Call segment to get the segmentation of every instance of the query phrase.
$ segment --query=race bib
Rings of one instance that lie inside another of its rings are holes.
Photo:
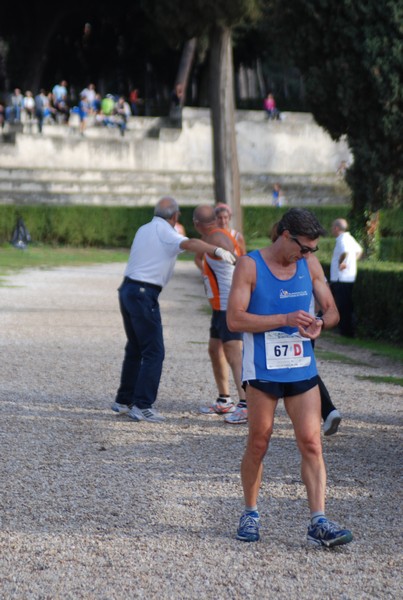
[[[277,331],[265,332],[266,369],[296,368],[309,366],[311,362],[311,356],[304,356],[304,341],[308,341],[297,334],[292,335]]]

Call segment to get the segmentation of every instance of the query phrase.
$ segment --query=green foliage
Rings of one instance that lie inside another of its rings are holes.
[[[244,222],[244,234],[247,239],[252,239],[258,237],[269,236],[273,226],[289,208],[285,207],[277,208],[272,206],[247,206],[243,208]],[[314,213],[322,225],[330,234],[331,224],[337,218],[348,218],[350,207],[346,205],[341,206],[317,206],[305,207]]]
[[[393,208],[395,209],[383,210],[380,211],[380,229],[381,235],[386,237],[395,235],[403,237],[403,208]]]
[[[256,20],[260,14],[259,8],[260,4],[259,0],[194,0],[190,2],[186,0],[143,0],[143,8],[157,26],[169,45],[174,47],[193,37],[199,37],[207,33],[214,26],[220,26],[233,27],[247,20]]]
[[[353,164],[347,171],[346,179],[353,192],[353,207],[356,225],[364,232],[368,215],[384,207],[400,206],[403,199],[403,140],[402,85],[401,76],[403,72],[403,38],[401,34],[402,4],[389,0],[380,3],[376,0],[341,0],[337,2],[330,0],[292,0],[286,3],[276,0],[269,27],[274,38],[283,44],[286,38],[289,53],[303,75],[309,107],[318,123],[324,127],[335,140],[345,134],[354,158]]]
[[[0,205],[0,243],[7,243],[11,239],[18,217],[22,217],[34,241],[49,244],[63,244],[79,246],[116,247],[129,247],[137,228],[151,219],[153,214],[153,207],[104,207],[70,206],[61,207]],[[286,207],[278,208],[270,206],[247,206],[243,208],[244,234],[250,247],[267,244],[273,224],[287,211]],[[379,229],[381,234],[380,245],[380,255],[383,260],[400,260],[402,255],[403,213],[402,209],[382,210]],[[328,260],[333,249],[334,240],[330,237],[331,224],[338,217],[349,218],[349,206],[316,206],[308,207],[317,217],[329,234],[329,237],[321,238],[319,256],[320,260]],[[193,216],[194,206],[181,207],[181,221],[189,237],[199,237],[193,225]]]
[[[0,209],[0,244],[10,241],[18,216],[22,217],[31,235],[33,241],[49,244],[65,244],[77,246],[120,247],[130,247],[134,234],[141,225],[150,220],[153,214],[153,207],[128,208],[120,207],[94,207],[78,206],[60,207],[38,206],[27,206],[21,207],[2,205]]]
[[[379,259],[382,261],[399,262],[403,261],[403,237],[388,237],[380,240]]]
[[[353,289],[353,293],[357,323],[357,335],[361,337],[387,340],[396,343],[401,343],[403,336],[403,265],[394,263],[376,263],[371,261],[359,264],[357,278]]]

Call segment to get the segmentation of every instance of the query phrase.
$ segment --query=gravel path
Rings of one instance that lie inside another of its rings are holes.
[[[200,277],[192,262],[178,262],[174,277],[161,296],[167,356],[157,406],[167,418],[166,424],[136,423],[114,415],[109,408],[117,388],[125,340],[115,293],[125,266],[121,264],[27,271],[8,277],[0,292],[1,395],[0,446],[0,599],[160,599],[335,599],[402,598],[400,493],[401,434],[399,414],[401,387],[359,379],[358,375],[402,375],[402,366],[365,351],[347,350],[355,362],[349,364],[319,360],[319,370],[344,418],[337,435],[323,440],[328,473],[327,515],[353,530],[355,542],[332,551],[311,549],[305,543],[308,508],[299,472],[299,459],[289,421],[280,404],[259,501],[262,523],[262,541],[249,545],[234,539],[242,503],[239,469],[247,427],[225,425],[221,418],[199,415],[197,407],[217,397],[207,352],[209,318]],[[316,349],[347,352],[328,338],[319,341]]]

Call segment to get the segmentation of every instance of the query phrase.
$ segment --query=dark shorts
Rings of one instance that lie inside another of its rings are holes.
[[[244,381],[243,384],[244,389],[248,385],[270,395],[280,398],[289,397],[301,394],[315,387],[318,383],[318,375],[310,379],[294,382],[283,383],[257,380],[252,380]]]
[[[226,311],[221,311],[213,310],[211,321],[210,332],[210,338],[216,339],[220,339],[224,343],[229,341],[238,340],[243,340],[243,336],[242,333],[236,332],[231,332],[228,328],[226,320]]]

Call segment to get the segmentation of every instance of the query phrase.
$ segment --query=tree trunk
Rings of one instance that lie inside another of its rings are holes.
[[[197,40],[196,38],[192,38],[185,43],[182,53],[177,75],[175,83],[175,87],[178,85],[182,85],[184,93],[181,99],[180,105],[183,106],[184,104],[189,77],[195,53]]]
[[[177,75],[171,101],[170,116],[172,123],[180,129],[182,126],[182,109],[185,103],[186,91],[196,48],[197,38],[192,38],[185,43],[182,53]]]
[[[210,103],[213,138],[214,190],[216,203],[223,202],[229,205],[232,210],[232,224],[235,229],[242,232],[243,224],[240,197],[240,178],[237,152],[235,124],[234,85],[231,29],[226,27],[218,26],[212,30],[210,38]]]

